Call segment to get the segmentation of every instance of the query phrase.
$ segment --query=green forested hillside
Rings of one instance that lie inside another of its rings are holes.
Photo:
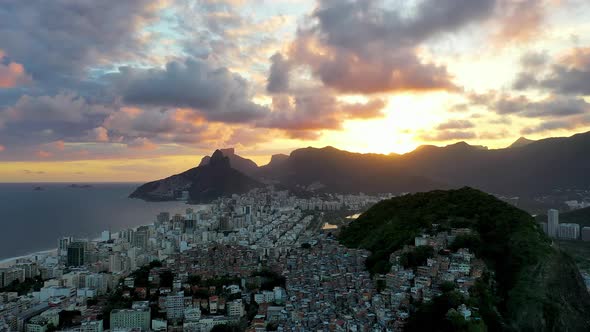
[[[374,273],[384,273],[389,269],[388,256],[405,244],[412,244],[414,237],[424,231],[432,231],[432,224],[439,224],[439,228],[468,227],[478,232],[481,244],[477,246],[475,254],[484,260],[492,275],[486,286],[493,294],[482,296],[480,306],[488,311],[481,313],[489,329],[514,330],[567,330],[571,331],[589,329],[590,299],[572,259],[552,247],[550,241],[540,230],[534,220],[529,214],[480,191],[468,188],[458,190],[436,191],[403,196],[383,201],[377,204],[348,226],[342,229],[340,241],[347,246],[369,249],[372,253],[367,262],[367,268]]]

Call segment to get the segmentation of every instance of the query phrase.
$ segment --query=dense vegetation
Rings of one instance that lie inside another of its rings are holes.
[[[279,287],[286,288],[286,278],[282,276],[275,272],[265,269],[258,272],[253,273],[253,277],[260,277],[260,289],[263,290],[269,290],[269,291],[274,289],[274,287]]]
[[[453,310],[462,304],[469,303],[469,299],[467,299],[460,293],[454,289],[452,283],[443,289],[443,294],[434,298],[432,301],[420,305],[416,311],[411,317],[406,328],[407,331],[434,331],[473,332],[486,331],[485,323],[478,317],[470,320],[465,320],[463,316]]]
[[[572,261],[552,248],[550,240],[544,235],[530,215],[487,194],[470,188],[463,188],[458,190],[436,191],[403,196],[383,201],[377,204],[348,226],[342,229],[340,241],[347,246],[369,249],[372,253],[365,263],[372,273],[386,273],[389,268],[389,255],[407,244],[413,244],[414,237],[424,232],[434,232],[433,223],[440,229],[468,227],[476,231],[479,237],[460,237],[457,244],[472,248],[485,262],[492,275],[487,281],[479,283],[477,292],[483,320],[488,327],[506,330],[530,328],[534,330],[554,329],[558,327],[579,326],[590,327],[590,323],[583,317],[590,312],[590,299],[580,283],[580,277]],[[559,311],[559,304],[571,306],[572,312]],[[571,271],[559,277],[552,272],[558,269]],[[576,298],[574,294],[576,289],[583,293]],[[562,294],[557,293],[555,289],[561,289]]]
[[[28,293],[31,291],[39,291],[43,286],[43,281],[40,277],[36,277],[33,279],[27,278],[22,282],[15,280],[10,284],[0,289],[0,293],[5,292],[17,292],[20,296]]]
[[[427,259],[433,257],[434,253],[434,249],[430,246],[418,246],[413,250],[405,253],[401,255],[400,264],[405,268],[415,268],[422,265],[426,265]]]
[[[567,253],[572,256],[580,270],[590,274],[590,242],[582,241],[559,240],[554,242],[561,250]]]

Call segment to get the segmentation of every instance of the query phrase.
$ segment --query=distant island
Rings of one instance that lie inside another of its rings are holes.
[[[88,184],[71,184],[67,187],[71,188],[80,189],[86,189],[93,188],[93,186]]]
[[[33,189],[33,191],[41,191],[45,190],[43,187],[39,186],[35,186]]]

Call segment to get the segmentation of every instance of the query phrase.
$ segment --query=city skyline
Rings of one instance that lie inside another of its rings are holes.
[[[94,1],[66,2],[8,1],[0,13],[0,112],[0,182],[66,182],[142,181],[163,177],[195,166],[201,158],[217,148],[235,147],[240,154],[264,165],[272,154],[289,152],[297,148],[330,146],[358,153],[406,153],[423,144],[446,145],[458,141],[495,148],[505,147],[521,136],[537,139],[589,131],[590,26],[587,22],[590,4],[582,0],[372,1],[249,1],[245,0],[159,1],[134,1],[123,3],[116,1],[99,6]]]

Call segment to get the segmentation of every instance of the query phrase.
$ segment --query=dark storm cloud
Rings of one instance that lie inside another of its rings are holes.
[[[126,67],[120,68],[118,73],[110,76],[117,88],[122,94],[125,102],[130,104],[169,107],[185,107],[199,110],[208,120],[232,123],[237,122],[247,122],[265,116],[268,109],[251,102],[252,93],[248,82],[240,76],[231,72],[227,68],[221,67],[217,68],[200,59],[189,59],[182,62],[178,61],[168,63],[165,68],[141,69]]]

